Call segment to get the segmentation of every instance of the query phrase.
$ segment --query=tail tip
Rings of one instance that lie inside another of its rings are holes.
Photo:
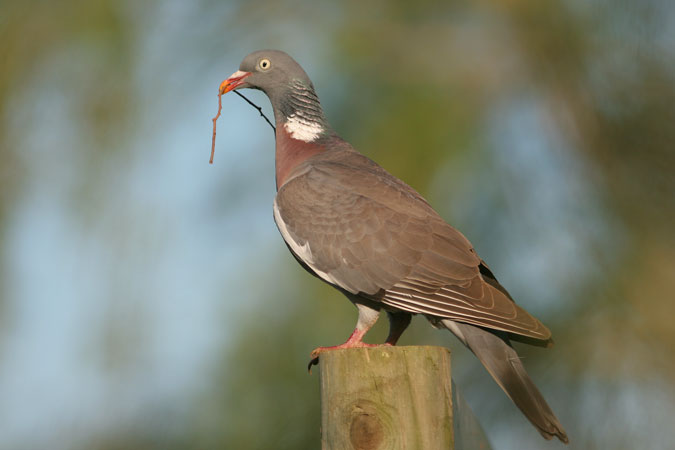
[[[565,444],[569,444],[569,440],[567,435],[565,431],[559,426],[554,426],[549,430],[539,430],[542,435],[545,439],[550,440],[556,436],[561,442]]]

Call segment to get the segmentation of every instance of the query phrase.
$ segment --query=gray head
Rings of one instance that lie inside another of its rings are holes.
[[[285,52],[277,50],[260,50],[250,54],[244,58],[240,65],[239,70],[221,85],[221,91],[227,92],[238,89],[250,88],[262,90],[271,98],[279,94],[294,81],[299,81],[313,88],[311,81],[300,65]],[[229,80],[233,81],[227,84]]]
[[[220,85],[220,94],[240,89],[249,88],[263,90],[272,103],[277,124],[286,124],[290,121],[289,127],[298,130],[297,136],[303,136],[302,140],[316,139],[330,130],[324,116],[317,96],[311,81],[300,65],[285,52],[277,50],[260,50],[250,54],[243,59],[238,71],[234,73]],[[312,134],[307,130],[321,130]]]

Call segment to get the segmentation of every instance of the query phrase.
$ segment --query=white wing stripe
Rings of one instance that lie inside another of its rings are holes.
[[[288,244],[294,254],[316,273],[322,279],[332,284],[339,286],[344,289],[351,292],[352,290],[341,284],[331,275],[318,269],[316,266],[309,243],[307,242],[300,244],[294,240],[280,214],[277,202],[275,197],[274,204],[274,219],[281,234],[286,243]]]

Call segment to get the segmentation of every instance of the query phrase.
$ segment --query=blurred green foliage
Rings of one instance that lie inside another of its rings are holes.
[[[647,401],[621,405],[612,402],[627,386],[656,385],[670,399],[675,383],[675,328],[672,324],[675,283],[675,114],[675,45],[664,30],[673,27],[673,5],[668,2],[543,2],[531,0],[489,1],[474,2],[349,1],[333,5],[304,2],[237,2],[224,6],[202,1],[192,12],[213,35],[190,36],[204,46],[205,68],[235,38],[240,57],[268,42],[301,43],[319,33],[313,55],[323,71],[312,77],[335,129],[356,147],[421,192],[485,254],[507,263],[492,269],[498,274],[519,261],[493,241],[512,238],[500,228],[506,220],[514,230],[533,227],[542,237],[532,243],[544,247],[554,242],[534,210],[530,219],[517,215],[509,198],[511,178],[531,192],[547,189],[524,171],[507,176],[497,161],[500,138],[488,139],[490,118],[499,105],[534,97],[576,162],[598,203],[587,209],[589,192],[571,194],[568,220],[586,240],[578,265],[588,268],[583,277],[552,293],[553,305],[538,306],[525,287],[517,298],[552,328],[557,345],[551,350],[520,348],[530,370],[569,432],[573,448],[644,448],[661,442],[643,422],[631,427],[636,416],[655,417],[663,410]],[[238,308],[242,318],[214,357],[213,372],[204,374],[202,388],[187,400],[188,415],[162,423],[163,413],[84,434],[79,448],[114,449],[154,448],[305,449],[319,448],[318,381],[304,372],[311,348],[343,342],[355,320],[355,311],[340,295],[302,271],[280,246],[274,275],[259,273],[256,262],[241,267],[241,279],[266,280],[258,302]],[[125,141],[134,130],[134,103],[139,101],[134,85],[134,49],[161,2],[149,2],[140,7],[129,2],[68,0],[59,2],[3,2],[0,6],[0,157],[0,250],[7,254],[7,227],[32,173],[28,160],[18,153],[21,141],[41,123],[29,120],[19,124],[12,116],[15,103],[40,99],[26,93],[48,91],[51,84],[33,84],[50,58],[67,58],[80,72],[67,71],[52,76],[77,78],[77,88],[67,91],[82,132],[73,156],[83,170],[76,173],[78,186],[96,187],[102,157],[130,158]],[[401,343],[436,343],[456,349],[458,383],[472,398],[487,430],[513,423],[512,448],[541,448],[540,436],[516,415],[516,410],[485,375],[465,376],[484,370],[450,339],[416,321]],[[616,408],[636,408],[619,423],[608,423],[590,412]],[[74,214],[85,217],[93,199],[78,189],[73,193]],[[5,291],[0,299],[0,322],[7,329],[9,299]],[[603,217],[598,230],[584,230],[588,211]],[[462,193],[468,212],[451,206],[454,191]],[[380,323],[369,340],[380,341],[387,330]],[[6,269],[0,272],[0,292],[7,286]],[[233,295],[226,284],[222,286],[224,300]],[[156,73],[158,90],[165,72]],[[535,155],[546,154],[547,148],[535,148]],[[3,257],[1,270],[12,263]],[[270,150],[256,157],[272,158]],[[529,280],[546,286],[547,279]]]

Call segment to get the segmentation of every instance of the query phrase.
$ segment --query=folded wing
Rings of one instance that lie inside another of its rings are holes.
[[[327,157],[312,158],[296,169],[279,191],[275,200],[275,220],[290,249],[317,276],[351,293],[381,302],[390,308],[453,320],[543,340],[550,339],[550,330],[514,302],[492,276],[467,239],[458,231],[445,222],[418,193],[364,156],[352,151],[344,151]]]

